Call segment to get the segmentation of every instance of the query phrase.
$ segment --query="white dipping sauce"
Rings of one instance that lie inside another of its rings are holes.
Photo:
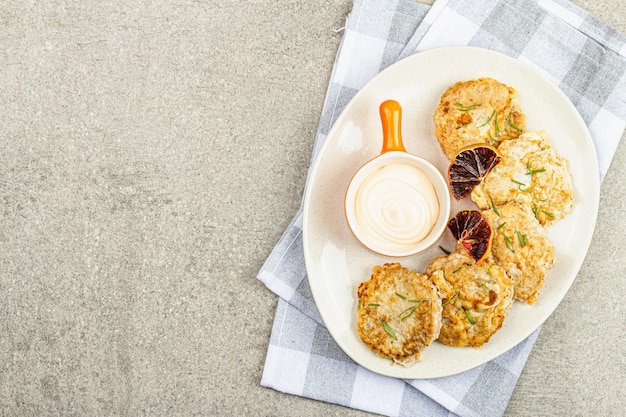
[[[385,165],[369,174],[360,185],[356,194],[355,205],[356,220],[360,228],[372,245],[382,249],[396,252],[408,250],[428,236],[437,221],[439,214],[439,204],[435,190],[430,180],[424,173],[414,166],[401,163]]]

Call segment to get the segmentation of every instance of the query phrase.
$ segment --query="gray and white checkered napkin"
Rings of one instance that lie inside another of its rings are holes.
[[[420,51],[440,46],[471,45],[497,50],[532,65],[563,90],[579,111],[589,128],[597,150],[601,179],[605,174],[626,125],[626,37],[565,0],[485,0],[468,2],[460,0],[437,0],[432,7],[407,0],[355,0],[335,63],[315,141],[314,158],[336,118],[359,89],[380,71],[399,59]],[[269,346],[261,384],[280,391],[390,416],[428,415],[493,416],[502,415],[539,331],[513,349],[488,363],[458,375],[438,379],[405,381],[374,374],[357,365],[342,352],[326,330],[313,301],[307,281],[302,246],[302,213],[299,211],[259,273],[257,278],[280,297]]]

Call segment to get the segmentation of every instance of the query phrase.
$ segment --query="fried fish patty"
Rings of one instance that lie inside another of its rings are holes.
[[[477,265],[473,259],[461,251],[457,251],[450,254],[440,256],[432,261],[427,268],[426,273],[438,288],[444,297],[442,319],[442,327],[438,340],[447,345],[460,347],[467,346],[478,347],[488,342],[491,338],[500,328],[513,303],[513,284],[503,268],[494,263],[490,258]]]
[[[477,143],[487,143],[497,147],[500,141],[518,137],[525,128],[526,118],[517,101],[517,91],[513,88],[491,78],[480,78],[467,81],[460,81],[449,87],[442,95],[433,116],[435,127],[435,133],[445,154],[452,160],[463,147]]]
[[[373,351],[383,357],[390,358],[393,362],[408,366],[420,360],[422,350],[438,338],[441,327],[442,302],[436,287],[424,275],[409,270],[398,263],[389,263],[382,266],[374,266],[370,279],[360,284],[358,288],[359,306],[357,312],[357,330],[363,342]]]
[[[548,236],[545,228],[541,225],[528,206],[515,202],[510,202],[494,210],[483,211],[494,231],[491,252],[492,257],[497,264],[504,268],[513,282],[515,290],[514,299],[533,304],[537,299],[548,272],[555,265],[554,247]]]
[[[559,156],[552,147],[546,131],[528,131],[515,140],[502,142],[498,149],[502,159],[499,164],[490,171],[479,185],[475,187],[471,194],[471,198],[480,208],[485,209],[489,208],[493,205],[499,206],[511,201],[521,202],[531,209],[541,224],[547,226],[564,217],[572,210],[573,192],[572,178],[569,172],[569,164],[567,160]]]

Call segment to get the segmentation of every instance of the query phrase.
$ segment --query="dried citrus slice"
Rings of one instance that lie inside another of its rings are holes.
[[[463,246],[471,257],[478,263],[485,259],[490,253],[493,236],[493,232],[488,220],[479,210],[461,210],[452,218],[448,221],[448,227],[459,244]]]
[[[489,144],[478,143],[462,148],[448,167],[448,178],[453,197],[458,201],[469,195],[472,191],[483,179],[502,159],[494,147]]]

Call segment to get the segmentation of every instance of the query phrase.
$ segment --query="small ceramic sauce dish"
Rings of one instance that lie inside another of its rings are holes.
[[[348,224],[353,234],[364,246],[377,253],[393,257],[402,257],[416,254],[433,245],[445,231],[450,213],[451,201],[447,183],[440,171],[429,162],[405,150],[401,133],[402,113],[401,105],[397,101],[387,100],[380,104],[380,112],[383,134],[382,153],[364,165],[353,176],[348,186],[345,198],[345,213]]]

